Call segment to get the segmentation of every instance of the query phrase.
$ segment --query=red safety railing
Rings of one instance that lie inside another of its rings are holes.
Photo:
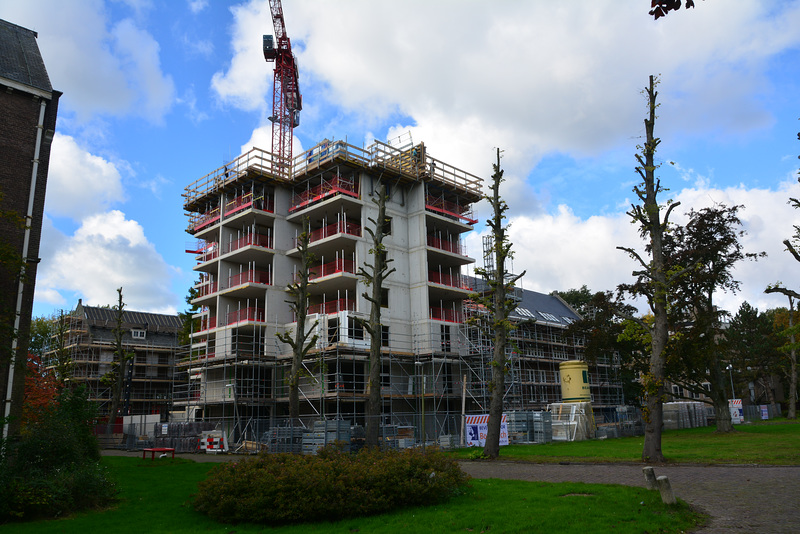
[[[196,251],[196,260],[201,263],[207,262],[217,258],[219,254],[219,248],[216,242],[200,242]]]
[[[312,267],[309,274],[309,280],[313,280],[319,278],[342,272],[355,273],[355,262],[351,260],[340,259]]]
[[[459,274],[452,275],[440,273],[433,271],[429,271],[428,281],[430,282],[466,290],[473,290],[470,283],[469,278]]]
[[[265,313],[262,308],[248,307],[237,311],[228,313],[227,318],[227,325],[235,324],[241,322],[265,322]]]
[[[463,313],[459,310],[448,309],[439,307],[430,307],[430,319],[449,322],[462,323],[463,321]]]
[[[201,332],[215,328],[217,324],[216,317],[212,316],[210,317],[202,317],[200,320],[200,328],[197,332]]]
[[[426,195],[426,209],[448,216],[458,218],[471,225],[477,223],[477,219],[474,219],[473,212],[471,204],[463,205],[450,201],[435,197],[431,195]]]
[[[234,198],[226,203],[224,214],[226,217],[240,211],[252,206],[253,204],[253,196],[252,192],[249,192]]]
[[[204,297],[216,292],[218,288],[216,281],[209,281],[204,283],[197,288],[198,292],[196,298]]]
[[[289,211],[291,213],[332,195],[343,194],[358,198],[358,192],[357,181],[350,179],[346,179],[336,176],[336,177],[310,189],[296,194],[291,199]]]
[[[337,234],[342,233],[359,237],[362,235],[362,227],[359,225],[351,222],[339,221],[337,222],[318,229],[311,231],[309,237],[309,242],[314,242]],[[298,239],[295,237],[295,247],[298,247]]]
[[[355,311],[356,300],[341,298],[338,299],[310,306],[309,305],[308,312],[310,314],[327,314],[336,313],[342,311]]]
[[[449,252],[461,255],[466,257],[466,250],[463,244],[456,240],[448,240],[429,235],[427,238],[427,242],[428,246]]]
[[[228,288],[232,288],[247,283],[252,283],[270,285],[271,283],[271,273],[264,271],[249,270],[229,277],[228,282]]]
[[[219,221],[220,217],[220,208],[215,208],[204,214],[192,214],[190,217],[189,232],[196,232]]]
[[[272,236],[268,236],[260,234],[250,234],[234,241],[228,244],[226,253],[231,252],[243,247],[252,245],[255,246],[271,249],[273,248],[273,241]]]
[[[259,210],[274,213],[274,198],[270,195],[265,197],[261,196],[254,198],[253,203],[253,207]]]

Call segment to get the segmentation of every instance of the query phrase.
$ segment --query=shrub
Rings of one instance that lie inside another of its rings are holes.
[[[106,471],[99,463],[100,455],[97,441],[91,430],[91,423],[94,416],[93,405],[89,402],[85,387],[74,391],[66,390],[62,391],[56,402],[36,423],[29,425],[19,439],[2,444],[5,448],[0,461],[0,520],[46,518],[59,517],[76,511],[100,507],[111,502],[116,494],[115,484],[111,482]]]
[[[469,478],[454,461],[435,451],[406,450],[401,452],[370,449],[351,455],[333,447],[327,447],[314,456],[303,456],[287,454],[261,455],[257,457],[216,466],[201,484],[193,501],[194,509],[220,522],[248,522],[266,524],[279,524],[331,520],[382,513],[399,507],[435,504],[444,501],[467,486]]]

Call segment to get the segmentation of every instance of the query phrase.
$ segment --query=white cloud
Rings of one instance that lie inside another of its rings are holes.
[[[46,211],[52,215],[69,217],[77,221],[84,217],[107,209],[114,203],[124,201],[120,172],[114,164],[98,156],[90,154],[79,145],[73,137],[56,133],[52,144],[46,198]]]
[[[123,287],[125,302],[131,310],[165,313],[174,313],[178,298],[171,291],[169,283],[175,272],[164,260],[144,235],[144,230],[138,222],[126,219],[122,212],[114,210],[109,212],[96,214],[86,218],[73,236],[53,236],[60,243],[56,248],[44,243],[44,250],[55,249],[52,255],[43,256],[37,279],[37,299],[59,305],[66,301],[64,294],[75,293],[88,305],[103,305],[113,303],[116,298],[116,288]]]
[[[272,133],[271,124],[269,124],[260,126],[253,131],[249,140],[241,146],[241,155],[249,151],[255,147],[270,152],[272,149]],[[292,152],[295,156],[303,152],[303,148],[297,137],[293,136],[292,141]]]
[[[147,32],[137,27],[133,21],[128,18],[116,24],[112,31],[115,41],[115,48],[118,53],[127,76],[128,84],[139,96],[136,107],[143,116],[155,122],[159,122],[170,108],[175,98],[175,88],[171,76],[165,74],[161,71],[159,55],[160,47],[156,40]]]
[[[174,91],[171,78],[161,71],[158,45],[153,37],[130,20],[116,22],[109,20],[109,11],[102,1],[96,0],[71,1],[45,0],[34,2],[20,2],[12,0],[0,0],[0,8],[4,19],[38,31],[38,43],[54,88],[65,93],[60,102],[60,111],[73,110],[82,123],[98,115],[116,115],[139,114],[150,120],[158,122],[170,106]],[[130,6],[139,11],[147,8],[147,3],[133,2]]]
[[[196,14],[202,11],[208,7],[208,0],[188,0],[189,8],[191,12]]]
[[[580,287],[585,284],[593,291],[612,290],[619,284],[633,281],[632,272],[638,265],[616,246],[632,247],[643,253],[644,245],[639,237],[637,228],[624,213],[579,219],[565,206],[560,206],[556,215],[522,216],[512,217],[509,235],[515,255],[513,268],[516,273],[528,271],[522,282],[524,288],[546,293]],[[739,214],[747,235],[741,240],[746,253],[766,251],[769,256],[756,262],[741,261],[735,269],[734,278],[741,282],[741,291],[736,294],[719,294],[715,296],[717,305],[734,314],[743,300],[763,310],[786,305],[782,297],[762,293],[766,286],[779,280],[790,286],[796,280],[800,266],[784,249],[782,241],[793,233],[792,222],[797,220],[797,212],[786,202],[789,197],[800,197],[800,186],[791,176],[775,190],[748,189],[741,186],[722,189],[694,188],[684,189],[672,198],[682,203],[673,213],[675,222],[686,222],[683,214],[692,208],[698,210],[716,203],[746,206]],[[473,257],[481,258],[480,234],[468,237],[468,247]],[[487,229],[475,228],[486,235]]]
[[[267,2],[252,1],[247,4],[230,7],[234,19],[232,31],[232,43],[233,55],[227,72],[218,71],[212,76],[211,87],[222,102],[246,111],[263,110],[267,109],[267,96],[272,78],[272,65],[266,63],[263,55],[262,37],[265,32],[271,33],[271,13]]]

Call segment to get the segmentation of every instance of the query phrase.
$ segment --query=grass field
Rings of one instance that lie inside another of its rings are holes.
[[[473,480],[471,490],[442,505],[409,509],[377,516],[344,520],[334,523],[318,523],[273,528],[249,524],[229,525],[217,523],[195,512],[188,503],[198,481],[203,479],[214,464],[178,459],[146,460],[136,457],[106,457],[102,460],[110,468],[120,487],[120,501],[114,509],[80,514],[66,519],[0,526],[0,532],[41,534],[55,532],[64,533],[111,532],[123,534],[160,533],[232,533],[241,534],[258,532],[293,533],[361,532],[366,533],[530,532],[543,531],[570,533],[609,532],[635,533],[646,532],[681,532],[697,524],[700,518],[683,503],[673,506],[663,505],[657,492],[620,486],[571,483],[556,484],[497,480]]]
[[[800,465],[800,422],[779,421],[738,425],[735,432],[728,434],[718,434],[713,427],[665,431],[662,437],[662,450],[668,463],[739,464],[786,465]],[[619,462],[640,462],[644,437],[639,437],[530,445],[513,445],[501,448],[501,459],[547,463],[572,462],[608,463]],[[461,449],[451,454],[459,458],[469,458],[480,451],[473,449]]]

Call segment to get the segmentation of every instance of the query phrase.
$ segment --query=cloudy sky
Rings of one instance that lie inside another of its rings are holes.
[[[718,203],[742,204],[747,251],[767,251],[768,258],[739,266],[740,294],[718,296],[719,305],[734,312],[744,299],[762,309],[785,305],[783,299],[763,295],[763,288],[777,281],[800,288],[800,267],[782,247],[800,217],[785,201],[800,194],[797,180],[800,121],[800,1],[708,0],[655,22],[647,15],[649,1],[410,1],[402,2],[284,0],[285,21],[299,64],[304,107],[294,149],[309,148],[326,137],[360,145],[410,132],[415,142],[424,141],[432,156],[488,179],[497,146],[502,149],[516,271],[528,270],[523,287],[546,292],[582,286],[601,291],[630,280],[635,264],[615,246],[643,246],[625,213],[634,199],[636,145],[641,143],[646,106],[642,91],[650,74],[659,75],[659,175],[669,192],[662,197],[682,201],[682,212]],[[194,278],[181,194],[186,186],[255,144],[269,150],[268,124],[272,71],[261,56],[261,35],[273,33],[267,2],[120,0],[0,0],[0,18],[39,32],[38,41],[54,87],[63,92],[51,159],[35,314],[73,307],[79,298],[95,306],[115,302],[115,288],[122,286],[130,309],[167,312],[185,309],[184,298]],[[483,221],[467,240],[471,256],[479,258]],[[477,211],[485,219],[486,205]]]

